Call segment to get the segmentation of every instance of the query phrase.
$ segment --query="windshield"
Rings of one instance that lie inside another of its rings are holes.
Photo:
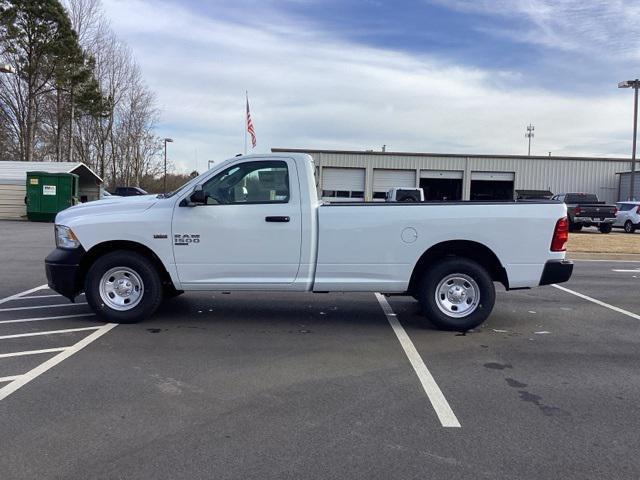
[[[567,194],[565,201],[567,203],[598,203],[598,199],[596,195],[592,194]]]
[[[185,189],[188,185],[192,183],[195,179],[191,179],[184,184],[178,188],[172,191],[165,194],[160,194],[159,193],[158,198],[169,198],[173,196],[179,192]]]

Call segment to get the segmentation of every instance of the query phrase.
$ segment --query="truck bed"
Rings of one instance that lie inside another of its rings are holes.
[[[401,203],[351,202],[324,204],[318,208],[318,254],[314,290],[349,290],[349,284],[357,291],[378,290],[389,292],[401,292],[406,290],[413,267],[422,254],[430,248],[444,242],[457,241],[487,247],[500,259],[507,274],[509,288],[537,286],[547,258],[563,258],[563,253],[550,253],[550,244],[556,221],[566,215],[565,205],[556,201],[539,200],[516,202],[447,202]]]

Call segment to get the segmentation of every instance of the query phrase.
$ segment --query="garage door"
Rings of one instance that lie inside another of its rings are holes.
[[[463,171],[447,170],[421,170],[420,175],[421,178],[427,178],[436,179],[440,178],[445,179],[458,179],[462,180],[463,176]]]
[[[475,171],[471,173],[471,180],[496,181],[509,181],[513,182],[515,178],[515,172],[489,172]]]
[[[406,188],[416,188],[415,174],[414,170],[379,169],[378,169],[374,169],[373,174],[373,199],[384,199],[388,190],[395,187]]]
[[[515,172],[483,172],[479,171],[471,173],[471,183],[470,200],[475,201],[509,201],[514,199],[514,186]]]
[[[352,200],[364,200],[365,180],[365,169],[351,168],[324,167],[322,173],[322,198],[329,200],[340,200],[347,201]]]

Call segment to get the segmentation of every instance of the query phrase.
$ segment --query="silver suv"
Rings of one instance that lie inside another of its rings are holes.
[[[616,204],[618,210],[616,214],[616,219],[613,225],[614,228],[624,228],[624,231],[628,233],[634,233],[636,229],[640,227],[640,201],[626,201],[624,202],[620,202]]]

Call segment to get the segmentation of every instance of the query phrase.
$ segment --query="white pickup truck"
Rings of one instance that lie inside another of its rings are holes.
[[[100,317],[113,322],[136,322],[154,313],[164,298],[188,291],[227,291],[376,292],[411,295],[419,301],[427,319],[440,328],[466,331],[487,319],[495,303],[494,281],[511,290],[567,281],[574,265],[564,259],[568,228],[565,204],[558,202],[343,203],[325,204],[317,199],[314,162],[309,155],[285,153],[236,157],[223,162],[169,194],[99,200],[69,208],[57,214],[55,229],[56,248],[45,260],[49,287],[72,300],[84,290],[89,305]]]

